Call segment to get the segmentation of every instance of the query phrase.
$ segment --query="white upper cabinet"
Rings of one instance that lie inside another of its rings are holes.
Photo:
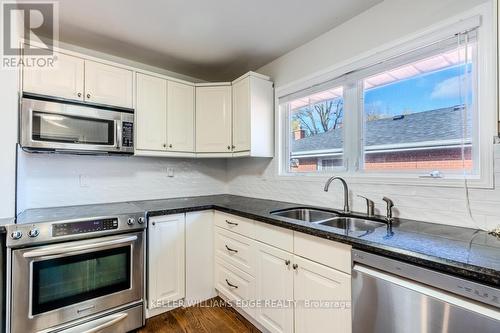
[[[53,68],[43,68],[23,67],[23,91],[25,92],[57,97],[66,99],[83,101],[84,97],[84,59],[60,53],[56,53],[56,60]]]
[[[166,151],[167,133],[167,81],[164,79],[140,73],[137,73],[136,80],[136,149],[142,150],[161,151]]]
[[[196,87],[196,153],[231,153],[231,90],[231,86],[229,85],[199,86]]]
[[[252,72],[250,72],[232,82],[233,107],[232,142],[232,150],[238,156],[274,157],[274,123],[273,84],[268,77]]]
[[[23,92],[39,94],[53,97],[128,108],[133,108],[133,72],[130,70],[105,64],[58,52],[56,52],[56,60],[53,68],[37,68],[23,67]]]
[[[168,81],[167,104],[167,134],[168,150],[178,152],[194,152],[194,140],[195,112],[194,105],[195,91],[194,86],[189,85],[172,81]]]
[[[242,79],[232,85],[233,103],[233,133],[232,137],[233,141],[233,151],[237,152],[250,150],[251,142],[251,125],[250,118],[251,120],[250,107],[250,79]]]
[[[133,108],[133,73],[129,70],[87,60],[85,63],[85,100],[89,102],[108,105],[117,106],[128,108]]]

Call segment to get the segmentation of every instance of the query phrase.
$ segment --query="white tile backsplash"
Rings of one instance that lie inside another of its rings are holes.
[[[323,191],[324,181],[282,178],[275,176],[275,160],[255,158],[221,159],[180,159],[114,156],[86,156],[31,154],[19,152],[18,167],[18,211],[30,208],[126,201],[226,193],[342,209],[342,192],[339,184],[333,183],[328,194]],[[500,224],[500,188],[490,189],[471,189],[469,193],[473,219],[469,217],[464,188],[457,188],[366,184],[352,183],[350,197],[352,209],[356,211],[365,211],[365,202],[355,194],[365,195],[376,201],[376,212],[385,214],[385,204],[382,200],[383,195],[391,197],[395,203],[395,212],[397,216],[436,223],[476,228],[492,229]],[[500,180],[500,144],[495,149],[496,161],[495,172],[496,180]],[[174,172],[173,178],[167,175],[167,168],[172,168]]]
[[[443,224],[475,228],[492,229],[500,224],[500,189],[470,189],[469,195],[472,214],[472,219],[467,210],[465,188],[399,185],[388,185],[353,183],[350,186],[350,194],[351,206],[354,211],[365,211],[365,201],[355,195],[361,194],[371,198],[375,201],[377,214],[385,214],[385,204],[382,200],[382,196],[387,196],[395,201],[395,216]],[[241,159],[229,160],[227,167],[228,191],[232,194],[286,201],[343,209],[342,189],[339,184],[332,184],[330,191],[326,194],[323,190],[324,180],[296,179],[283,178],[275,176],[276,171],[275,160]],[[500,145],[495,145],[495,179],[497,183],[500,179]]]
[[[31,154],[20,151],[18,159],[18,203],[17,212],[30,208],[47,207],[140,200],[226,193],[226,161],[222,159],[181,159],[116,156],[86,156],[43,154]],[[172,168],[174,173],[173,177],[168,177],[167,168]],[[85,184],[81,184],[82,177]]]

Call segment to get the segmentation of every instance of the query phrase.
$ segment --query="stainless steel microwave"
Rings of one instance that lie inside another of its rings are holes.
[[[78,104],[70,102],[46,100],[24,97],[21,102],[20,125],[20,144],[23,149],[29,151],[46,151],[72,153],[87,154],[113,153],[124,154],[132,154],[134,150],[134,115],[133,110],[125,110]]]

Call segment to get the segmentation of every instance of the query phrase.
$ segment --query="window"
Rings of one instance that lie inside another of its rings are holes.
[[[376,74],[363,79],[363,113],[364,123],[363,168],[368,171],[417,171],[447,173],[458,171],[474,172],[474,162],[472,158],[472,125],[476,114],[475,107],[475,88],[475,43],[469,43],[467,53],[464,46],[454,46],[449,49]],[[466,92],[468,96],[462,96]]]
[[[385,59],[382,52],[376,54],[376,60],[365,59],[348,67],[347,74],[332,76],[329,81],[313,81],[308,88],[279,97],[282,139],[280,173],[284,175],[345,173],[361,177],[390,177],[454,179],[466,177],[480,182],[482,174],[491,169],[491,138],[495,133],[495,117],[493,99],[488,97],[495,93],[494,75],[488,73],[494,65],[494,57],[487,51],[491,45],[491,37],[484,31],[481,35],[478,16],[467,21],[470,26],[465,28],[461,24],[458,35],[452,32],[453,27],[447,27],[448,37],[440,32],[413,43],[414,48],[401,44],[399,56],[395,50],[389,50]]]
[[[335,87],[307,96],[293,100],[287,105],[288,108],[290,148],[289,155],[290,156],[288,169],[289,172],[306,172],[326,170],[333,170],[337,167],[343,167],[343,122],[344,116],[343,87]],[[328,164],[321,164],[322,157],[328,157],[328,160],[322,160]]]

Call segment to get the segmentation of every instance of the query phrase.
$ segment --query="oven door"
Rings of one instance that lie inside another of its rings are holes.
[[[143,300],[143,232],[114,236],[16,250],[12,250],[12,279],[11,326],[12,332],[35,332],[114,308],[126,304]]]
[[[42,101],[24,98],[22,102],[21,121],[21,146],[28,149],[37,150],[74,151],[99,153],[97,152],[119,152],[124,151],[129,152],[130,148],[122,149],[123,129],[124,124],[128,126],[133,123],[133,114],[111,110],[94,108],[85,106],[55,102]]]

